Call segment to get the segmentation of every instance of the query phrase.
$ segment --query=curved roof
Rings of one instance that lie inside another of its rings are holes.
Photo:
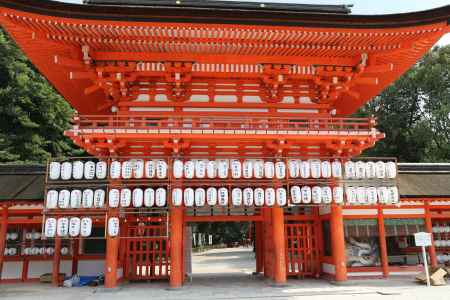
[[[175,1],[151,2],[146,6],[120,5],[77,5],[44,0],[0,0],[0,23],[37,67],[74,108],[83,114],[104,114],[111,105],[108,99],[108,89],[113,83],[105,83],[104,70],[117,70],[109,63],[116,62],[124,69],[136,68],[127,80],[131,80],[139,72],[154,82],[165,78],[164,62],[188,62],[192,67],[192,80],[199,86],[211,81],[209,76],[223,80],[233,78],[237,93],[245,93],[239,85],[246,80],[251,84],[255,84],[255,76],[262,80],[265,65],[289,65],[288,83],[282,93],[290,93],[296,98],[294,103],[282,104],[266,103],[269,108],[303,108],[299,97],[304,93],[332,96],[326,103],[318,102],[330,111],[335,108],[338,115],[351,114],[400,76],[436,43],[442,35],[449,31],[450,6],[421,12],[389,15],[364,16],[328,13],[283,7],[269,6],[263,9],[246,5],[215,6],[187,5],[177,5]],[[87,70],[85,57],[89,57],[107,67]],[[143,88],[132,84],[124,87],[129,90]],[[212,84],[204,93],[211,94],[216,87]],[[266,89],[264,85],[258,83],[261,89]],[[81,49],[90,49],[88,54]],[[189,106],[189,101],[181,103]]]

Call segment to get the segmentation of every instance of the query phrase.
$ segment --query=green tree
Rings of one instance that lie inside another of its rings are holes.
[[[75,148],[71,141],[63,136],[63,131],[70,127],[70,121],[73,111],[68,103],[63,99],[34,67],[7,35],[0,30],[0,162],[45,162],[49,157],[71,155]]]
[[[442,48],[437,47],[433,49],[405,74],[359,111],[358,115],[375,115],[378,120],[378,128],[386,134],[386,138],[378,143],[374,148],[366,152],[365,155],[384,156],[394,156],[405,162],[439,162],[450,161],[450,45]]]

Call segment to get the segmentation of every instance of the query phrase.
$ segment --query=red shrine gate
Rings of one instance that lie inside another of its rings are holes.
[[[343,202],[334,197],[325,203],[296,203],[292,186],[327,191],[346,184],[345,205],[356,206],[365,202],[354,201],[352,184],[368,190],[371,185],[395,188],[395,179],[313,177],[297,177],[233,178],[229,176],[209,178],[174,178],[173,160],[207,159],[212,160],[265,160],[273,164],[284,161],[286,167],[289,159],[332,161],[337,160],[343,165],[385,136],[377,130],[374,118],[354,118],[348,117],[402,74],[448,31],[449,7],[419,13],[387,16],[364,16],[348,15],[348,7],[267,4],[263,7],[243,2],[230,8],[226,2],[176,4],[145,0],[140,8],[112,1],[90,0],[90,5],[73,5],[40,0],[4,0],[0,8],[0,23],[35,65],[78,112],[73,127],[65,133],[78,145],[97,158],[108,160],[108,171],[113,160],[125,163],[126,159],[163,158],[168,169],[162,178],[124,178],[107,175],[97,182],[82,182],[108,192],[107,203],[128,187],[136,190],[153,187],[166,195],[160,208],[168,214],[145,215],[151,210],[129,205],[110,204],[97,207],[44,207],[44,221],[51,220],[45,230],[67,231],[54,235],[55,253],[53,260],[54,284],[58,281],[61,240],[67,237],[68,219],[60,216],[68,213],[77,223],[82,216],[84,224],[106,224],[105,287],[116,287],[121,271],[130,279],[169,278],[171,287],[180,287],[184,281],[183,236],[185,223],[210,220],[251,221],[256,223],[257,269],[277,283],[285,283],[287,275],[311,276],[328,275],[340,282],[347,279],[343,217]],[[213,186],[227,195],[238,189],[253,188],[252,193],[264,191],[272,201],[275,189],[284,191],[285,201],[252,205],[252,213],[232,215],[231,203],[211,205],[210,215],[192,215],[187,205],[178,199],[180,193]],[[74,187],[82,181],[58,180],[47,182],[47,189],[71,198],[70,184]],[[392,205],[394,201],[389,201],[381,205]],[[85,215],[96,214],[93,220]]]

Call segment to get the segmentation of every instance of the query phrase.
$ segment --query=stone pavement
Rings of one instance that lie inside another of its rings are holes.
[[[113,290],[86,287],[78,288],[54,288],[48,285],[40,284],[4,284],[0,286],[0,300],[32,300],[36,299],[43,300],[133,300],[141,299],[164,300],[168,299],[181,300],[199,300],[208,299],[221,300],[244,299],[254,300],[261,299],[321,299],[339,300],[344,299],[361,299],[365,300],[378,299],[386,300],[391,299],[400,299],[411,300],[415,299],[450,300],[450,286],[428,288],[413,282],[412,277],[393,277],[386,280],[353,280],[343,285],[336,285],[327,281],[310,279],[302,280],[290,279],[285,287],[274,287],[271,282],[260,276],[250,275],[254,269],[254,257],[249,249],[237,248],[239,249],[213,250],[193,255],[193,273],[192,282],[187,282],[183,288],[174,290],[168,289],[168,282],[157,282],[125,283],[118,288]]]

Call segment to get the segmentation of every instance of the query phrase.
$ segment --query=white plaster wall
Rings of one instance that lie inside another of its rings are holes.
[[[38,278],[43,274],[52,272],[52,262],[51,260],[49,261],[31,261],[29,262],[27,278]]]
[[[95,276],[99,274],[100,273],[104,273],[104,268],[105,264],[104,260],[80,260],[78,263],[78,275],[83,276]]]
[[[1,279],[21,279],[22,276],[23,262],[12,261],[4,262],[1,277]]]
[[[324,273],[331,274],[335,274],[335,266],[333,264],[323,263],[322,264],[322,270]]]

